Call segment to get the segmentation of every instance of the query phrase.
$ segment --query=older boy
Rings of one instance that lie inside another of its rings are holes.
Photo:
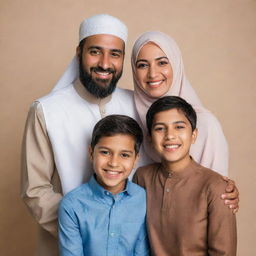
[[[191,144],[195,142],[197,134],[196,123],[196,114],[191,105],[181,98],[174,96],[168,96],[160,99],[153,103],[147,114],[147,126],[154,148],[161,158],[161,163],[152,164],[138,169],[134,177],[134,181],[146,189],[147,193],[147,220],[150,244],[152,248],[153,255],[166,256],[185,256],[228,255],[232,256],[236,255],[236,226],[235,215],[225,206],[220,198],[220,194],[225,190],[226,184],[219,174],[198,164],[190,157],[189,152]]]
[[[138,153],[143,137],[142,131],[137,122],[128,116],[118,115],[110,115],[99,121],[94,128],[89,151],[95,174],[91,178],[89,182],[68,193],[61,202],[59,210],[59,230],[60,250],[62,256],[116,256],[149,255],[145,223],[146,209],[146,197],[144,189],[129,181],[128,178],[138,158]]]

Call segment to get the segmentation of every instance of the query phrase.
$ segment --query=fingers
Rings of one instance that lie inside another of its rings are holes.
[[[223,199],[226,199],[230,200],[239,199],[239,193],[237,189],[236,188],[233,192],[225,193],[221,195],[222,200]]]
[[[224,204],[228,206],[227,207],[233,210],[233,214],[234,213],[238,212],[239,208],[239,198],[235,198],[237,199],[230,200],[226,200],[225,199]]]

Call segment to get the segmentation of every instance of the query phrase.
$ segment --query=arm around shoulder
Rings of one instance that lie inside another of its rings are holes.
[[[218,179],[211,183],[208,190],[208,240],[208,252],[210,256],[224,255],[229,256],[235,256],[236,254],[237,241],[236,218],[230,209],[226,207],[220,197],[220,194],[224,192],[227,184],[223,181],[221,177],[218,177]]]
[[[28,115],[23,138],[22,147],[21,185],[21,196],[28,207],[31,213],[38,223],[46,230],[56,237],[57,237],[57,211],[59,203],[62,197],[58,176],[55,167],[52,149],[46,130],[42,108],[39,102],[34,102],[30,108]]]

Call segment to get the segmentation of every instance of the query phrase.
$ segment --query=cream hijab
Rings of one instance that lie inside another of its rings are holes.
[[[131,61],[132,65],[134,84],[134,95],[136,108],[145,132],[147,131],[145,118],[148,108],[156,99],[147,95],[140,85],[136,77],[136,62],[140,49],[149,42],[152,42],[161,48],[168,58],[173,70],[173,79],[172,84],[168,92],[164,96],[172,95],[181,97],[191,104],[197,113],[198,120],[197,124],[198,132],[198,136],[196,142],[192,145],[190,153],[195,160],[196,161],[204,166],[212,169],[224,175],[227,175],[228,163],[228,150],[227,143],[218,120],[208,110],[204,108],[201,102],[186,77],[184,72],[184,68],[181,53],[177,45],[173,39],[162,32],[154,31],[152,32],[147,32],[141,35],[136,41],[133,48]],[[146,151],[154,161],[159,161],[159,159],[153,151],[151,146],[145,138],[145,142],[144,146]]]

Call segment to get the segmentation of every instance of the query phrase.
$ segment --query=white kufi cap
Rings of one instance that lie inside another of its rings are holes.
[[[108,34],[116,36],[123,40],[125,42],[126,42],[128,33],[128,29],[127,29],[126,25],[117,18],[109,15],[107,14],[98,14],[100,15],[96,15],[84,20],[80,25],[79,36],[79,42],[83,40],[85,38],[93,35],[102,34]]]

